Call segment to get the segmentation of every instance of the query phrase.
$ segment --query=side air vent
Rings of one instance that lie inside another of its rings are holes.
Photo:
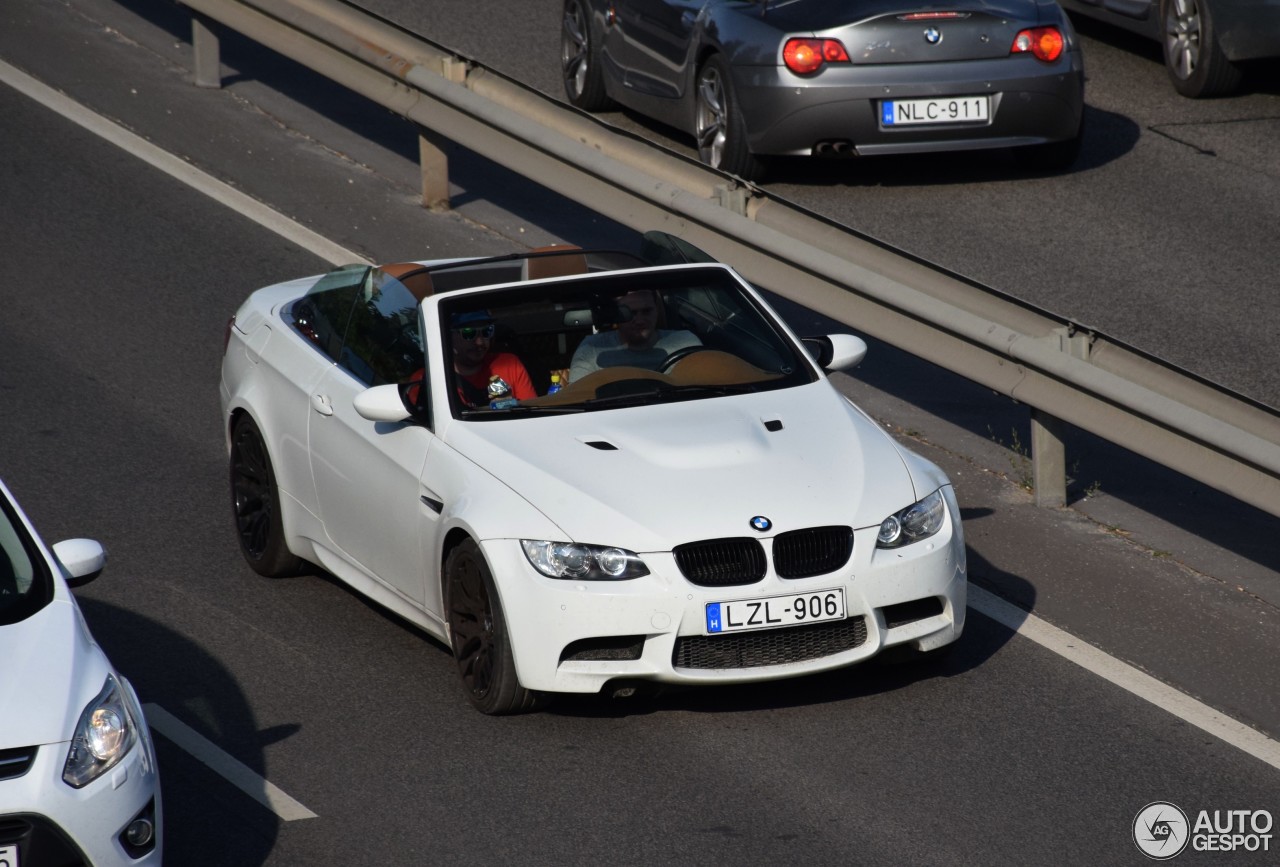
[[[593,448],[604,451],[617,450],[616,446],[606,441],[586,441],[585,444]]]
[[[619,661],[629,661],[641,659],[646,636],[640,635],[624,635],[582,639],[576,640],[565,647],[561,654],[560,662],[571,661],[600,661],[604,660]]]
[[[34,761],[37,747],[25,747],[24,748],[0,750],[0,780],[20,777],[28,771]]]

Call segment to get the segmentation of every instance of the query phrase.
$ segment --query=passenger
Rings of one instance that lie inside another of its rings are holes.
[[[489,405],[488,385],[492,376],[501,377],[511,389],[512,396],[518,400],[528,400],[537,396],[526,368],[516,355],[508,352],[492,352],[492,340],[495,328],[492,316],[486,310],[454,315],[451,325],[453,360],[459,395],[466,404],[473,407],[484,407]]]
[[[621,366],[632,366],[656,371],[665,359],[673,352],[684,347],[701,346],[701,342],[693,333],[686,330],[667,330],[658,328],[658,295],[652,290],[637,290],[618,297],[617,301],[624,314],[624,320],[614,329],[586,336],[575,351],[569,371],[568,382],[576,382],[591,373],[602,368]]]

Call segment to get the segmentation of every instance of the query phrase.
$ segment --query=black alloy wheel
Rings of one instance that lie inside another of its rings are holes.
[[[599,50],[592,36],[590,14],[585,0],[566,0],[562,23],[561,57],[562,73],[566,96],[571,104],[586,111],[601,111],[613,107],[613,101],[607,96],[599,59]]]
[[[229,468],[233,515],[242,554],[254,572],[267,577],[282,577],[298,573],[303,562],[288,550],[279,505],[279,494],[266,445],[256,424],[247,415],[237,419],[232,432]]]
[[[1206,0],[1161,0],[1160,11],[1163,28],[1163,44],[1166,67],[1176,90],[1184,96],[1195,98],[1218,96],[1232,92],[1238,87],[1243,77],[1241,69],[1229,61],[1219,44],[1218,37]]]
[[[464,689],[474,707],[485,714],[500,715],[524,712],[537,707],[539,695],[519,685],[501,606],[489,567],[475,542],[468,538],[449,553],[445,566],[445,601],[452,648]]]

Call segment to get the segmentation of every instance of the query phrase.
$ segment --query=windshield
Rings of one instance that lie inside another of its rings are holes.
[[[21,524],[7,499],[0,495],[0,625],[11,624],[25,619],[48,603],[52,597],[52,585],[43,560],[38,554],[34,542]]]
[[[441,299],[440,309],[445,349],[452,363],[446,373],[453,380],[452,409],[457,418],[486,419],[594,411],[661,402],[702,399],[788,387],[814,381],[817,375],[771,314],[728,269],[719,266],[690,266],[641,272],[621,271]]]

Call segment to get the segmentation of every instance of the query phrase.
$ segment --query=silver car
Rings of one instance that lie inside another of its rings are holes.
[[[914,5],[889,0],[565,0],[561,60],[567,99],[584,110],[600,111],[618,104],[693,135],[704,163],[748,179],[762,176],[762,157],[785,154],[836,157],[1010,148],[1035,169],[1062,170],[1077,160],[1083,133],[1083,61],[1076,35],[1060,6],[1047,0],[953,0]]]

